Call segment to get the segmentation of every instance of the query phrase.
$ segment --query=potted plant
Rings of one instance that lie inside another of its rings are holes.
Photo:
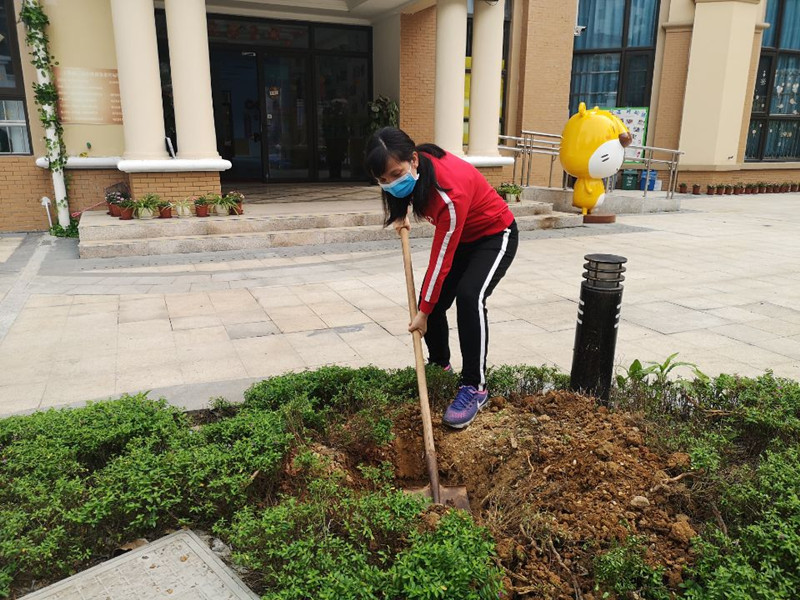
[[[790,191],[793,192],[797,192],[798,190],[798,183],[796,182],[792,182],[790,185]]]
[[[161,199],[157,194],[147,193],[134,201],[134,216],[139,219],[152,219],[158,210]]]
[[[230,191],[224,196],[229,202],[229,214],[234,215],[243,215],[243,206],[244,196],[242,193],[235,191]]]
[[[727,195],[731,195],[733,192],[733,185],[731,184],[725,184],[724,189],[724,194]]]
[[[114,191],[106,194],[106,201],[110,215],[116,217],[120,217],[120,204],[125,200],[130,199],[130,195],[122,191]]]
[[[196,216],[201,217],[208,217],[209,215],[210,204],[208,196],[199,196],[194,199],[195,212]]]
[[[161,201],[158,206],[159,214],[159,218],[163,219],[172,217],[172,204],[167,201]]]
[[[733,191],[734,195],[741,195],[744,189],[744,186],[740,183],[738,183],[733,186]]]
[[[206,197],[210,207],[209,212],[217,216],[227,216],[230,211],[230,202],[226,198],[226,197],[219,194],[208,194]]]
[[[707,184],[707,195],[714,195],[716,192],[716,186],[713,184]]]
[[[686,183],[680,183],[679,186],[679,193],[685,194],[688,190],[688,184]]]
[[[758,186],[759,190],[759,193],[766,193],[767,191],[767,186],[766,182],[759,182]]]
[[[181,200],[175,200],[172,204],[176,218],[184,218],[192,216],[192,208],[191,208],[194,204],[194,198],[188,198]]]
[[[522,192],[522,187],[511,182],[502,182],[496,189],[499,195],[504,198],[508,202],[519,202],[520,200],[519,196]]]
[[[695,195],[700,195],[701,193],[701,188],[700,184],[693,184],[692,189],[692,194]]]
[[[135,207],[135,203],[132,199],[128,198],[119,202],[120,220],[132,220]]]
[[[716,195],[723,195],[725,190],[725,185],[723,184],[717,184],[715,185]]]

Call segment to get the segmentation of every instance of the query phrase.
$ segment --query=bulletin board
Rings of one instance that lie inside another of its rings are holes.
[[[649,114],[649,107],[618,107],[605,109],[621,119],[631,134],[633,139],[632,145],[639,146],[644,146],[646,142],[647,129]],[[625,163],[641,163],[643,156],[643,151],[639,149],[626,148],[625,153]]]

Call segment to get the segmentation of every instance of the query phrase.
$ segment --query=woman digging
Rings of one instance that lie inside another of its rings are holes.
[[[463,366],[457,395],[444,413],[443,422],[451,427],[461,429],[470,424],[488,400],[486,385],[486,357],[489,337],[486,301],[514,259],[518,244],[518,231],[513,215],[507,205],[477,169],[463,160],[433,144],[416,145],[406,133],[396,128],[386,127],[376,132],[367,143],[365,163],[367,170],[382,187],[387,226],[391,224],[397,229],[410,228],[409,206],[417,219],[425,218],[436,227],[428,266],[421,290],[417,315],[408,327],[410,332],[419,331],[424,337],[429,353],[429,362],[450,370],[449,331],[446,312],[456,300],[459,339]]]

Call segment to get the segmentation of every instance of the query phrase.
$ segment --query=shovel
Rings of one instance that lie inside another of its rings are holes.
[[[433,434],[421,337],[420,332],[415,330],[412,334],[416,363],[416,370],[423,427],[423,434],[425,454],[430,483],[421,488],[403,490],[409,493],[420,494],[432,499],[433,503],[453,506],[470,512],[470,506],[466,486],[440,486],[439,481],[439,474]],[[409,312],[412,322],[417,313],[417,303],[409,243],[409,232],[407,228],[401,228],[400,233],[402,244],[408,299]]]

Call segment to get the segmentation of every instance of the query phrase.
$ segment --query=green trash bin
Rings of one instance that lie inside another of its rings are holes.
[[[635,190],[637,186],[638,175],[636,170],[627,169],[623,171],[622,178],[622,184],[621,189],[626,190]]]

